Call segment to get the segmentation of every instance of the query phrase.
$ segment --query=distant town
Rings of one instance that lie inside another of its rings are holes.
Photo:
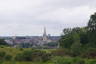
[[[7,42],[10,46],[17,48],[40,48],[38,49],[43,48],[59,48],[59,44],[58,41],[60,38],[60,36],[51,36],[49,33],[47,36],[46,28],[44,28],[44,34],[43,32],[42,36],[12,36],[0,37],[0,39],[4,39],[6,43]]]

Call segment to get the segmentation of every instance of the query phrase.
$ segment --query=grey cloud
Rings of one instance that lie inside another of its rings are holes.
[[[42,30],[45,25],[47,28],[48,33],[50,33],[54,35],[60,35],[60,32],[61,34],[63,28],[69,27],[82,26],[86,26],[87,23],[89,19],[90,15],[96,11],[95,7],[96,5],[96,0],[0,0],[0,30],[3,30],[0,33],[0,35],[15,35],[13,34],[20,35],[39,35],[41,34],[43,30]]]

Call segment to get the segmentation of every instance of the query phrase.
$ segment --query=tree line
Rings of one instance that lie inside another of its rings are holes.
[[[61,39],[59,40],[60,44],[60,47],[63,48],[69,49],[71,53],[74,53],[74,56],[79,56],[77,55],[83,54],[83,56],[85,51],[87,52],[85,53],[89,52],[87,53],[89,54],[84,54],[89,56],[91,55],[92,56],[93,54],[93,57],[96,57],[96,53],[95,55],[96,51],[96,13],[92,14],[94,15],[91,15],[88,23],[87,26],[83,27],[68,28],[66,28],[63,30],[63,34],[61,35]]]

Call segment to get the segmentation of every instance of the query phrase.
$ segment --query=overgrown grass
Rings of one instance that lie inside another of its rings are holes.
[[[20,62],[10,61],[6,61],[1,63],[0,64],[54,64],[51,62],[44,62],[46,63],[42,62],[24,62],[26,61]]]
[[[96,64],[96,59],[87,59],[78,57],[74,57],[62,56],[54,56],[53,55],[52,60],[45,62],[37,62],[25,61],[19,62],[21,61],[13,61],[13,59],[10,61],[0,61],[0,64],[64,64],[68,63],[71,64],[75,64],[77,61],[77,63],[80,62],[86,62],[82,64]],[[11,47],[7,48],[9,47],[3,47],[5,48],[0,48],[0,51],[3,51],[7,53],[5,54],[9,54],[13,56],[13,58],[17,55],[15,54],[21,53],[23,53],[21,52],[28,50],[26,51],[31,50],[35,50],[31,48],[9,48]],[[57,49],[37,49],[40,50],[48,52],[46,53],[51,53],[53,51]]]
[[[0,48],[0,51],[3,51],[7,53],[12,55],[13,56],[17,54],[17,53],[21,53],[22,51],[29,50],[34,50],[31,48],[16,48],[4,47],[5,48]],[[36,49],[39,50],[46,51],[47,53],[51,53],[53,51],[57,49]]]

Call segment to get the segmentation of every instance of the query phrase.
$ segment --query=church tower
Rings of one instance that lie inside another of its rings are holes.
[[[43,42],[44,40],[46,43],[47,39],[46,28],[45,26],[44,28],[43,38]]]

